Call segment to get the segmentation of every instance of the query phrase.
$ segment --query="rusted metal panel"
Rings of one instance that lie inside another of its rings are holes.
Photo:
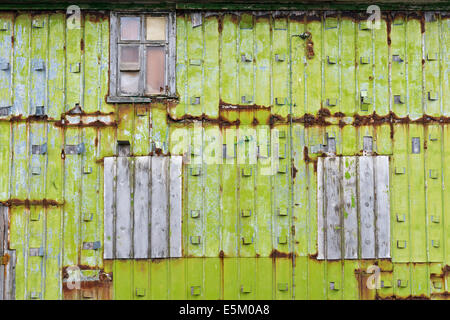
[[[177,99],[136,104],[107,104],[109,65],[117,53],[110,48],[110,13],[82,12],[79,28],[68,27],[65,12],[25,11],[0,13],[0,162],[0,202],[9,207],[10,235],[8,250],[16,254],[15,299],[104,299],[115,298],[138,299],[215,299],[278,298],[287,299],[448,298],[449,224],[446,190],[449,179],[445,163],[448,157],[448,12],[383,12],[379,30],[367,28],[366,15],[337,10],[329,11],[237,12],[219,11],[176,11],[176,78]],[[148,223],[160,210],[153,206],[162,191],[171,196],[159,204],[176,214],[160,221],[166,232],[159,256],[182,257],[178,259],[154,259],[147,253],[159,237],[142,242],[156,226]],[[379,243],[359,259],[358,224],[368,217],[371,241]],[[167,156],[165,167],[159,171],[167,186],[152,190],[149,158]],[[69,289],[66,269],[73,266],[81,269],[81,288]],[[125,228],[122,259],[116,259],[115,229],[122,221]],[[381,288],[368,289],[371,266],[380,266]],[[367,183],[361,183],[362,164],[369,158],[376,159]],[[127,169],[130,161],[134,163],[122,186],[130,195],[117,191],[115,178]],[[338,234],[322,220],[323,207],[332,214],[334,225],[344,223]],[[340,238],[341,246],[317,238],[324,229]],[[328,199],[322,184],[323,176],[340,189]],[[320,166],[332,156],[340,163],[327,171]],[[320,259],[323,249],[337,253],[327,261]],[[357,210],[367,197],[370,211]],[[124,153],[116,148],[118,142],[127,144]],[[339,210],[334,210],[331,200],[339,203]],[[115,164],[123,160],[129,161],[120,168]]]

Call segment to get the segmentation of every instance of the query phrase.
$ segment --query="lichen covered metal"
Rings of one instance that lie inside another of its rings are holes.
[[[201,11],[202,23],[193,27],[190,11],[176,10],[176,99],[157,99],[145,104],[107,104],[109,83],[110,31],[109,11],[82,11],[79,29],[67,26],[65,11],[0,11],[0,203],[8,208],[8,250],[15,253],[15,299],[394,299],[417,298],[448,299],[450,247],[450,198],[448,194],[450,171],[445,165],[450,159],[450,92],[449,75],[450,19],[447,11],[408,12],[384,11],[378,30],[367,27],[365,13],[346,11],[260,11],[256,12]],[[182,258],[104,260],[104,157],[119,157],[117,142],[129,142],[129,156],[184,156],[182,175]],[[390,214],[390,258],[384,259],[318,260],[318,227],[317,168],[318,157],[364,156],[367,137],[371,137],[372,155],[389,156]],[[379,274],[379,285],[372,289],[366,286],[375,269]],[[80,286],[72,285],[72,273],[80,273]],[[335,152],[328,152],[329,138],[334,138]],[[258,155],[253,163],[243,161],[251,155]],[[271,164],[275,156],[278,164],[274,171]],[[221,161],[206,162],[215,157]]]

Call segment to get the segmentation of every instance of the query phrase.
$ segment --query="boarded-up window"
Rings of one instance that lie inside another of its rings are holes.
[[[360,157],[321,157],[318,161],[318,247],[318,259],[365,259],[390,258],[390,208],[389,185],[389,158],[385,156],[362,156]]]
[[[105,157],[104,165],[104,259],[136,259],[182,257],[181,243],[182,181],[182,156],[165,157],[161,156],[145,156],[143,157]]]
[[[110,91],[109,102],[147,102],[151,96],[175,96],[175,44],[176,40],[175,17],[173,13],[153,13],[132,15],[128,14],[112,13],[111,20],[111,36]]]

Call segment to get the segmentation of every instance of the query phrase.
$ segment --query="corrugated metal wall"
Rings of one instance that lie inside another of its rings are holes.
[[[310,12],[203,13],[202,25],[193,28],[190,13],[177,12],[177,61],[176,78],[179,101],[163,101],[139,105],[107,104],[109,55],[109,14],[100,12],[82,13],[81,29],[66,28],[65,12],[0,12],[0,35],[0,105],[3,115],[0,120],[1,169],[0,200],[9,207],[10,230],[9,247],[16,251],[16,299],[44,298],[211,299],[279,298],[284,299],[360,299],[380,297],[448,297],[450,248],[450,198],[447,194],[450,173],[444,164],[450,161],[449,105],[449,72],[450,20],[447,13],[384,13],[379,31],[365,28],[366,14]],[[179,148],[180,129],[187,128],[190,162],[183,165],[183,251],[185,258],[171,259],[103,261],[103,157],[117,155],[116,141],[130,141],[131,156],[181,154],[185,151]],[[372,137],[374,154],[390,156],[391,259],[322,261],[317,259],[317,159],[330,136],[336,140],[336,155],[363,155],[364,137]],[[262,174],[268,160],[260,156],[255,164],[242,164],[238,160],[253,143],[266,153],[266,136],[279,143],[279,166],[275,175]],[[235,150],[237,158],[227,157],[224,165],[203,162],[208,146],[221,145],[220,136],[226,137],[227,156]],[[376,290],[366,289],[369,265],[379,264],[384,287]],[[67,289],[67,266],[80,266],[83,280],[80,291]],[[101,241],[101,249],[83,249],[83,243]],[[420,138],[419,153],[413,145],[412,138]],[[201,243],[192,243],[189,236],[201,236]],[[300,37],[307,31],[312,35],[307,40]]]

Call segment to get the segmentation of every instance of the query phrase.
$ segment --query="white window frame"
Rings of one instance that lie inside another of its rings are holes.
[[[150,102],[155,99],[162,98],[176,98],[175,70],[176,60],[176,17],[174,12],[157,12],[115,11],[110,14],[110,60],[109,93],[107,98],[107,102],[112,103],[131,103]],[[124,45],[139,45],[140,64],[139,87],[139,94],[133,95],[120,93],[119,44]],[[145,94],[146,69],[145,46],[165,46],[166,50],[165,77],[165,84],[166,92],[158,94]],[[145,39],[146,23],[145,16],[163,16],[167,17],[166,41],[150,41]],[[120,40],[120,16],[137,17],[141,17],[140,36],[140,41],[130,41]]]

